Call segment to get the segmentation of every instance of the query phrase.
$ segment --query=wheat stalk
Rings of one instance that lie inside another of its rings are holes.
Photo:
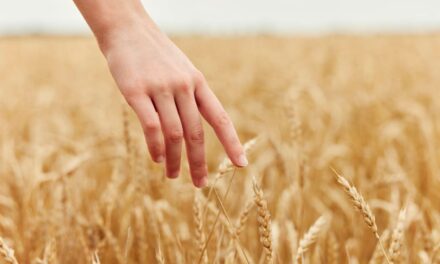
[[[209,233],[208,234],[204,247],[199,257],[198,262],[200,264],[203,259],[203,255],[207,248],[210,240],[212,238],[215,228],[216,225],[220,218],[221,212],[223,211],[219,210],[218,211],[216,217]],[[224,201],[226,199],[228,195],[234,179],[235,177],[235,170],[234,170],[226,190],[223,196]],[[208,200],[205,202],[207,203],[210,201]]]
[[[379,264],[383,263],[383,259],[384,257],[382,247],[379,245],[381,244],[377,244],[373,253],[368,263],[371,264]],[[387,246],[389,243],[390,235],[390,231],[387,229],[382,232],[380,240]]]
[[[165,258],[162,252],[161,248],[160,237],[158,243],[158,244],[155,256],[156,262],[156,263],[161,264],[165,264]]]
[[[210,185],[209,190],[204,206],[203,214],[202,215],[202,219],[206,219],[207,209],[208,203],[210,202],[211,196],[216,185],[219,179],[223,176],[232,171],[236,168],[228,158],[227,157],[223,159],[223,160],[218,167],[216,175],[215,175],[213,183]],[[257,137],[252,139],[245,143],[243,147],[245,153],[249,152],[254,146],[255,145],[257,141]]]
[[[383,246],[378,233],[378,230],[374,215],[371,210],[369,206],[365,201],[363,197],[357,190],[354,186],[351,186],[349,182],[343,177],[336,172],[336,170],[332,169],[335,174],[337,178],[337,182],[341,185],[346,193],[350,198],[355,208],[362,214],[364,221],[373,233],[377,239],[380,245],[386,259],[387,263],[390,263],[390,261]]]
[[[136,231],[134,234],[134,242],[136,246],[135,254],[138,262],[143,263],[147,261],[147,257],[146,254],[148,250],[148,245],[146,241],[146,230],[144,222],[145,220],[143,211],[141,207],[137,207],[133,209],[134,219],[134,227]]]
[[[114,253],[117,263],[121,264],[125,264],[126,262],[120,246],[118,242],[118,240],[114,235],[111,230],[106,227],[100,223],[100,225],[102,229],[104,232],[105,237],[108,243],[112,249]]]
[[[43,258],[43,262],[47,264],[54,264],[57,257],[56,244],[56,240],[54,239],[52,239],[46,246],[44,250]]]
[[[262,190],[258,185],[254,176],[253,178],[253,188],[255,196],[254,197],[254,201],[257,207],[257,218],[259,229],[260,241],[265,251],[266,259],[266,263],[272,263],[273,253],[272,239],[271,226],[271,216],[267,206],[267,202],[264,197],[264,194]]]
[[[94,264],[101,264],[100,260],[97,249],[92,255],[91,258],[92,259],[91,263]]]
[[[302,239],[300,240],[298,249],[296,254],[295,263],[299,263],[302,259],[303,258],[305,253],[309,250],[310,246],[315,243],[317,239],[319,234],[322,230],[327,221],[326,221],[325,217],[321,216],[314,223],[304,235]]]

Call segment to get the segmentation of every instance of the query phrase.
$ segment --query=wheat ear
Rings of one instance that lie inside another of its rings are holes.
[[[196,227],[195,232],[196,242],[199,256],[200,255],[202,255],[203,259],[203,263],[207,263],[208,261],[207,255],[204,251],[204,246],[206,241],[205,236],[203,229],[202,210],[201,202],[200,200],[199,193],[196,193],[194,200],[193,208],[195,225]]]
[[[246,205],[244,209],[241,213],[238,221],[236,227],[235,235],[238,237],[240,235],[244,228],[246,224],[250,212],[254,206],[254,202],[253,201],[249,201]]]
[[[0,238],[0,255],[6,263],[11,264],[18,264],[18,262],[14,255],[14,250],[9,247],[1,237]]]
[[[346,193],[351,199],[354,206],[362,215],[365,222],[377,239],[379,243],[387,262],[387,263],[391,264],[390,263],[389,259],[383,246],[379,235],[377,225],[375,219],[375,217],[367,203],[365,201],[363,197],[357,190],[354,186],[351,186],[349,182],[343,177],[336,172],[336,170],[332,169],[335,174],[337,178],[337,182],[341,185]]]
[[[404,230],[406,217],[406,210],[402,209],[399,214],[397,223],[395,229],[394,229],[391,237],[391,241],[388,253],[391,263],[396,263],[398,260],[400,256],[401,251],[400,251],[402,244]]]
[[[300,241],[295,260],[295,263],[299,263],[303,257],[304,253],[309,250],[310,246],[315,243],[317,239],[319,234],[323,228],[326,223],[326,219],[322,216],[320,216],[304,235],[302,239]]]
[[[271,216],[267,206],[267,202],[264,197],[264,194],[262,190],[258,185],[254,176],[253,181],[253,189],[255,194],[254,201],[257,207],[257,219],[259,227],[260,241],[265,251],[266,257],[266,263],[272,263],[273,251],[272,243],[271,224]]]

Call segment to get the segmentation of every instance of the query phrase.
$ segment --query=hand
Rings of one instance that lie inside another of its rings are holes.
[[[166,175],[170,178],[175,178],[179,176],[182,142],[184,138],[193,184],[198,187],[204,187],[207,183],[207,168],[205,159],[204,136],[203,129],[199,112],[215,130],[216,134],[232,162],[238,166],[247,166],[247,160],[243,149],[231,120],[219,101],[209,87],[202,73],[195,68],[190,61],[174,43],[156,27],[151,25],[132,25],[127,28],[120,28],[108,35],[106,41],[102,42],[101,48],[107,59],[110,70],[120,90],[128,103],[136,113],[144,132],[150,155],[155,162],[166,162]]]

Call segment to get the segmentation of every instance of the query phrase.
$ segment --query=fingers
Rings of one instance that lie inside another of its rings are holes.
[[[169,95],[162,94],[155,97],[154,100],[155,105],[158,112],[164,138],[165,143],[166,165],[166,173],[167,177],[172,178],[178,177],[180,169],[181,155],[182,142],[183,136],[183,131],[178,112],[175,103],[174,98],[171,94]]]
[[[193,182],[196,187],[204,187],[207,183],[207,169],[205,157],[204,140],[203,126],[202,125],[201,120],[195,99],[193,93],[183,93],[176,95],[176,101],[183,128],[186,148],[190,170]]]
[[[161,126],[159,118],[157,113],[154,108],[153,104],[150,98],[146,96],[137,96],[137,97],[129,101],[130,106],[131,106],[137,115],[141,123],[143,129],[149,152],[151,156],[154,161],[159,163],[165,161],[164,150],[164,146],[161,133]]]
[[[248,164],[244,151],[231,120],[214,94],[209,88],[202,77],[198,77],[193,90],[192,85],[184,86],[180,85],[178,89],[163,89],[147,93],[149,95],[126,98],[138,116],[143,128],[149,151],[153,160],[159,162],[166,160],[166,176],[172,179],[178,177],[180,171],[182,140],[185,139],[189,165],[194,186],[203,187],[207,184],[207,171],[204,142],[203,128],[199,111],[214,129],[228,156],[235,165],[243,167]]]
[[[199,87],[195,93],[200,112],[207,121],[214,129],[226,152],[229,157],[234,164],[241,167],[247,166],[248,162],[242,146],[240,142],[235,129],[228,115],[215,95],[205,84],[204,87]]]

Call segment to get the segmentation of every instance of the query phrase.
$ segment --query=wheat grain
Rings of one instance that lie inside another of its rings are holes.
[[[266,258],[266,263],[272,263],[273,253],[272,244],[271,221],[271,216],[267,206],[267,202],[264,197],[264,194],[262,190],[258,185],[254,176],[253,181],[253,188],[255,196],[254,201],[257,207],[257,219],[259,227],[260,241],[265,251]]]

